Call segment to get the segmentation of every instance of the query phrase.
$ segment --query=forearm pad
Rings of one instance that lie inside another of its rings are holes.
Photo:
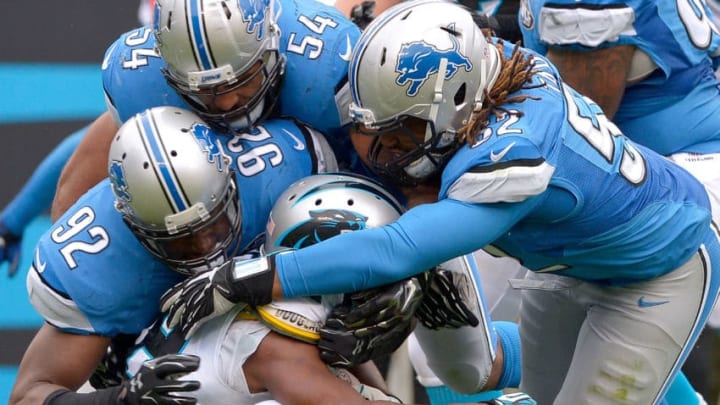
[[[121,391],[125,388],[122,386],[115,386],[117,387],[106,388],[86,393],[80,393],[64,389],[60,389],[50,394],[43,403],[43,405],[105,405],[124,404],[120,397]]]

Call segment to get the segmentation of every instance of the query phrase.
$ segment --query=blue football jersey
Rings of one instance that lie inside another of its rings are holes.
[[[339,160],[343,162],[351,162],[354,152],[348,136],[346,125],[350,123],[348,108],[350,98],[348,85],[348,65],[353,47],[360,35],[359,28],[334,7],[316,1],[294,0],[278,0],[278,24],[281,30],[280,51],[288,59],[280,94],[280,114],[298,119],[325,134]]]
[[[114,209],[114,196],[107,178],[89,191],[50,228],[39,240],[28,279],[29,296],[34,306],[46,321],[67,332],[83,334],[97,334],[111,337],[120,334],[137,334],[158,316],[160,295],[183,278],[147,252],[124,223],[120,213]],[[318,152],[322,139],[319,134],[290,120],[268,120],[248,133],[234,136],[224,136],[220,139],[224,154],[230,157],[236,175],[242,215],[242,230],[241,251],[256,247],[262,235],[270,211],[277,197],[294,181],[317,172],[320,165],[332,160]]]
[[[440,199],[451,199],[471,203],[513,203],[533,199],[535,205],[526,217],[514,224],[492,244],[500,252],[520,259],[523,265],[534,271],[550,271],[583,279],[616,282],[653,277],[676,268],[695,252],[709,229],[709,203],[702,186],[688,173],[657,154],[627,139],[590,99],[580,95],[561,81],[557,72],[545,58],[535,55],[535,66],[538,71],[531,85],[515,94],[532,97],[522,102],[502,105],[511,113],[491,119],[474,144],[466,145],[457,152],[443,172]],[[504,52],[509,59],[513,47],[506,43]]]
[[[349,91],[347,87],[347,72],[350,53],[360,34],[359,28],[334,7],[313,1],[291,0],[278,0],[275,7],[281,33],[280,52],[286,56],[286,65],[279,96],[279,103],[274,116],[292,117],[321,132],[326,136],[339,160],[348,165],[355,161],[346,126],[351,121],[347,109],[349,102]],[[142,27],[124,34],[107,50],[103,64],[103,84],[109,108],[121,122],[150,107],[164,105],[190,109],[179,95],[168,85],[161,71],[166,65],[155,49],[155,38],[150,27]]]
[[[277,272],[285,297],[355,291],[398,280],[463,254],[484,248],[494,255],[512,256],[532,271],[550,272],[604,284],[620,284],[653,278],[679,267],[695,253],[703,242],[715,238],[710,228],[710,205],[703,186],[687,172],[660,155],[628,140],[591,99],[583,97],[562,82],[556,69],[543,56],[527,51],[534,59],[536,73],[530,83],[507,97],[528,96],[524,101],[503,103],[505,112],[491,118],[472,144],[465,144],[455,153],[442,173],[438,202],[416,206],[387,226],[345,234],[297,251],[275,257]],[[505,57],[510,57],[515,46],[504,42]]]
[[[119,125],[135,115],[149,108],[159,106],[172,106],[186,109],[190,109],[176,91],[169,86],[162,72],[166,65],[155,48],[156,43],[152,27],[141,27],[129,31],[123,34],[106,50],[102,65],[102,72],[103,88],[108,109],[112,113],[115,120]]]
[[[710,153],[720,151],[720,94],[714,72],[714,65],[720,56],[720,34],[704,1],[690,0],[666,1],[632,0],[628,1],[608,0],[521,0],[519,22],[523,35],[524,46],[544,54],[549,45],[582,51],[618,45],[632,45],[637,48],[631,70],[636,79],[629,82],[618,110],[613,120],[628,137],[664,155],[680,152]]]

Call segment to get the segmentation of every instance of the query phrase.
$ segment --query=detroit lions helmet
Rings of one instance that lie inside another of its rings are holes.
[[[486,41],[483,33],[474,22],[470,12],[455,3],[442,0],[420,0],[409,2],[403,2],[387,10],[370,24],[362,34],[352,54],[349,70],[349,81],[352,100],[349,111],[360,131],[377,136],[401,130],[412,139],[415,149],[385,162],[377,160],[382,147],[378,137],[373,140],[367,158],[373,170],[389,181],[407,185],[417,184],[440,172],[460,143],[458,132],[468,121],[473,111],[482,105],[485,89],[490,89],[499,74],[500,62],[498,50]],[[423,125],[424,133],[414,135],[403,123],[408,118]]]
[[[266,228],[266,241],[264,246],[266,253],[285,248],[293,248],[297,249],[309,246],[342,233],[381,226],[395,221],[403,212],[403,206],[377,182],[363,176],[347,173],[325,173],[306,177],[292,184],[277,200],[272,209]]]
[[[273,0],[157,0],[154,25],[158,50],[168,66],[164,72],[167,80],[200,116],[210,123],[222,129],[243,130],[255,124],[263,115],[271,110],[277,99],[278,86],[284,70],[284,57],[278,53],[280,32],[277,26]],[[214,98],[236,92],[245,86],[252,87],[252,95],[243,95],[242,100],[221,109],[214,107],[211,102]]]
[[[174,107],[154,107],[134,116],[120,127],[110,147],[108,170],[116,207],[121,213],[125,222],[148,251],[178,272],[192,274],[212,268],[235,256],[241,237],[241,209],[233,171],[216,134],[195,113]]]

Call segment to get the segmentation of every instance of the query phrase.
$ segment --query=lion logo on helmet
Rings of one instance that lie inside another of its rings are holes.
[[[190,129],[190,131],[197,142],[201,150],[207,154],[208,163],[216,163],[218,171],[223,171],[226,157],[219,145],[216,138],[212,134],[211,129],[206,125],[198,123],[194,123]]]
[[[109,176],[114,193],[116,197],[125,201],[131,201],[132,197],[128,191],[128,185],[125,176],[123,167],[121,162],[116,160],[112,160],[109,169]]]
[[[407,95],[412,97],[416,95],[421,87],[428,79],[433,74],[438,73],[442,58],[447,60],[447,68],[444,75],[445,80],[451,79],[461,66],[468,72],[472,71],[473,66],[469,58],[461,54],[459,50],[459,44],[454,35],[450,35],[452,42],[452,49],[440,50],[431,44],[424,41],[416,41],[405,44],[402,46],[397,59],[396,72],[400,73],[396,81],[398,85],[403,86],[410,81],[410,85],[407,90]],[[453,23],[446,28],[451,32],[455,31]]]
[[[242,18],[247,24],[247,33],[253,33],[257,31],[256,38],[258,40],[262,39],[264,35],[263,28],[263,24],[265,20],[267,11],[269,8],[269,0],[238,0],[238,5],[242,12]]]

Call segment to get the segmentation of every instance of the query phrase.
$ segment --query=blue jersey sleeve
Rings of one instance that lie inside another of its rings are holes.
[[[31,301],[38,312],[50,323],[69,333],[94,334],[111,337],[121,333],[130,334],[138,333],[156,317],[159,311],[159,299],[163,292],[182,279],[182,275],[171,270],[145,250],[123,221],[120,214],[113,206],[114,196],[106,179],[87,193],[56,222],[39,240],[28,280]]]
[[[134,115],[148,108],[159,106],[172,106],[189,109],[187,105],[165,80],[162,70],[166,65],[155,48],[155,38],[150,27],[140,27],[122,34],[106,51],[102,65],[103,88],[107,106],[116,122],[119,125]]]
[[[397,222],[379,228],[346,233],[314,245],[276,258],[278,274],[285,297],[305,296],[338,293],[361,290],[393,282],[428,270],[450,259],[478,250],[499,237],[524,216],[536,205],[533,199],[514,204],[472,204],[446,199],[432,204],[421,205],[408,211]],[[443,235],[440,239],[436,230],[442,230]],[[469,227],[469,223],[484,225]]]

